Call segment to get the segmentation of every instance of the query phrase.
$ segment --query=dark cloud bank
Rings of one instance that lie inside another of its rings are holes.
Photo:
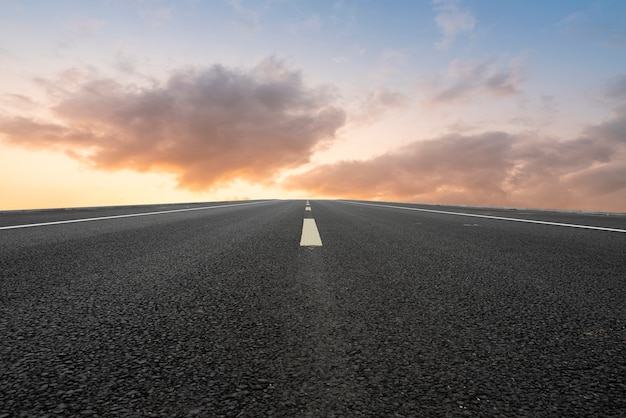
[[[0,119],[0,130],[12,143],[27,147],[62,150],[96,168],[105,170],[128,169],[142,172],[155,171],[176,174],[180,187],[198,191],[220,186],[238,178],[254,182],[269,183],[279,171],[306,163],[316,148],[333,139],[336,131],[344,124],[346,116],[343,110],[333,106],[333,96],[328,89],[306,87],[299,72],[290,70],[277,60],[269,59],[252,69],[243,71],[217,66],[202,70],[194,69],[176,72],[164,84],[149,88],[128,87],[109,79],[89,79],[64,92],[57,86],[48,86],[60,100],[52,110],[64,124],[48,123],[22,117]]]

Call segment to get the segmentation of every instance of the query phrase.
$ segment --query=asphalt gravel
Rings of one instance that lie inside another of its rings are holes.
[[[42,416],[314,416],[626,416],[626,233],[588,230],[368,206],[349,201],[315,201],[310,204],[324,246],[299,247],[305,201],[259,201],[249,205],[0,231],[0,417]],[[626,215],[527,211],[513,213],[522,218],[626,228]],[[72,211],[1,212],[0,225],[64,219]],[[91,208],[87,217],[154,210],[147,207]],[[436,209],[510,216],[513,212],[502,209],[441,207]]]

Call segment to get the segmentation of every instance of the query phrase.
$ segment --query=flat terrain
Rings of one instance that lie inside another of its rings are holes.
[[[626,232],[587,229],[385,207],[373,202],[311,201],[311,211],[305,212],[305,201],[260,201],[256,202],[79,209],[0,213],[0,417],[27,416],[446,416],[626,416]],[[387,205],[626,230],[626,216],[619,215],[425,206],[395,203]],[[171,210],[198,209],[149,215],[11,229],[6,226]],[[315,218],[323,247],[299,246],[304,216]]]

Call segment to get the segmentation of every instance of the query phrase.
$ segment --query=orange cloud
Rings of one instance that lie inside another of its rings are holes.
[[[60,150],[96,168],[106,170],[128,169],[142,172],[151,171],[174,173],[180,186],[192,190],[204,190],[239,179],[268,184],[281,170],[296,167],[307,162],[316,148],[333,139],[336,131],[345,123],[346,116],[343,110],[333,105],[334,98],[328,89],[304,86],[300,72],[291,70],[271,57],[247,72],[216,66],[206,69],[191,69],[175,73],[165,83],[148,88],[127,86],[110,79],[91,79],[55,92],[55,97],[61,97],[52,109],[59,122],[45,122],[25,117],[6,117],[0,120],[0,131],[9,143],[30,148]]]
[[[626,108],[621,108],[605,123],[586,129],[578,139],[562,141],[528,135],[514,135],[498,132],[490,132],[474,135],[449,135],[426,141],[417,141],[393,151],[368,160],[340,162],[318,166],[307,172],[286,178],[284,186],[305,191],[313,195],[331,197],[461,204],[584,209],[615,211],[626,211]]]

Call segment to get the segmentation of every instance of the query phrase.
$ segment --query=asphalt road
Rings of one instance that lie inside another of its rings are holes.
[[[310,214],[316,221],[323,247],[300,247],[305,201],[264,201],[245,205],[13,229],[6,226],[207,206],[203,205],[110,208],[0,213],[0,416],[378,416],[626,416],[626,233],[407,210],[339,201],[312,201]],[[626,216],[517,210],[438,207],[401,204],[408,207],[604,227],[626,230]]]

